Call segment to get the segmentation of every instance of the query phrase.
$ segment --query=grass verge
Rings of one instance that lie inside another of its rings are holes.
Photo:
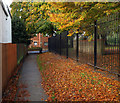
[[[40,55],[38,55],[37,58],[37,63],[41,72],[43,69],[42,65],[40,64],[42,63],[39,58]]]

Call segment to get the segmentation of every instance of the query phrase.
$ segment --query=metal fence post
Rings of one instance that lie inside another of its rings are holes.
[[[61,54],[61,32],[60,34],[60,56]]]
[[[56,34],[54,38],[55,42],[55,49],[54,47],[55,50],[54,51],[56,55]]]
[[[119,41],[119,63],[118,76],[118,81],[120,81],[120,26],[119,24],[118,29]],[[119,14],[120,16],[120,13]]]
[[[94,25],[94,31],[95,29],[94,34],[95,32],[94,37],[94,69],[96,69],[97,57],[97,20],[95,20]]]
[[[79,40],[78,34],[77,32],[76,37],[77,35],[76,44],[76,58],[78,63],[78,57],[79,57],[78,53],[79,49],[79,45],[78,40],[79,42],[78,38]]]
[[[48,49],[50,53],[50,38],[48,38]]]
[[[68,31],[67,32],[67,33],[66,37],[67,35],[66,40],[66,58],[68,58],[68,38],[67,34],[68,35]]]

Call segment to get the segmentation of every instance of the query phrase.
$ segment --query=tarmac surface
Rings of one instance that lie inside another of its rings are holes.
[[[20,100],[24,101],[28,100],[29,101],[45,101],[48,97],[45,93],[44,89],[43,89],[41,84],[42,80],[41,75],[39,69],[37,65],[37,54],[29,54],[25,59],[22,67],[20,73],[19,83],[18,84],[19,88],[16,95],[16,100]]]

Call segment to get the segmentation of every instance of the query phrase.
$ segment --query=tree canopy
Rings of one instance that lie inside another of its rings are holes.
[[[13,43],[24,43],[28,45],[30,44],[30,40],[29,40],[31,36],[27,34],[26,30],[26,26],[23,20],[21,19],[17,16],[13,15],[12,20],[12,39]]]
[[[86,28],[92,21],[93,23],[95,19],[96,20],[104,16],[108,15],[112,13],[118,12],[120,9],[119,3],[117,2],[17,2],[13,2],[11,6],[12,8],[12,14],[17,13],[16,15],[19,15],[26,23],[26,29],[29,33],[33,33],[38,32],[51,34],[54,33],[55,30],[61,32],[65,30],[69,30],[69,35],[71,35],[78,29],[80,29],[80,33],[83,30],[79,28],[81,28],[88,29]]]
[[[12,11],[11,9],[12,15],[16,15],[20,17],[21,17],[22,21],[23,19],[26,24],[26,31],[30,34],[38,33],[42,33],[47,34],[45,33],[52,34],[54,33],[54,31],[55,28],[51,21],[47,20],[48,16],[46,14],[46,8],[42,8],[42,5],[46,5],[47,7],[47,3],[35,2],[34,3],[28,2],[13,2],[11,5]]]

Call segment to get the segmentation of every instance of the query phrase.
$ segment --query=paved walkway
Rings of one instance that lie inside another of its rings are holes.
[[[19,100],[17,99],[22,100],[37,101],[43,101],[47,99],[49,97],[45,94],[44,90],[41,85],[41,80],[42,82],[41,76],[39,70],[37,66],[37,54],[29,54],[25,60],[21,69],[21,73],[18,85],[19,85],[19,89],[16,96],[16,100]]]

